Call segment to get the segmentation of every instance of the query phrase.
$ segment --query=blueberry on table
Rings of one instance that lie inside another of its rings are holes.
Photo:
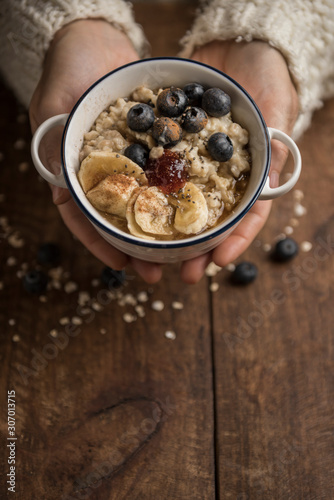
[[[295,257],[298,253],[298,244],[294,239],[290,238],[286,238],[277,242],[275,246],[274,250],[272,254],[272,259],[278,262],[284,262],[290,260]]]
[[[147,104],[139,103],[130,108],[127,114],[127,124],[131,130],[139,132],[144,132],[148,130],[153,124],[155,117],[153,109]]]
[[[225,115],[230,112],[231,108],[231,100],[229,95],[222,90],[218,88],[210,88],[204,92],[202,99],[202,106],[205,111],[211,116],[216,117],[221,117]]]
[[[115,270],[107,266],[102,270],[101,276],[101,280],[104,285],[108,286],[109,289],[115,289],[119,288],[124,284],[126,277],[125,271],[123,270]]]
[[[49,243],[44,243],[38,248],[37,257],[38,262],[42,264],[55,265],[57,265],[60,261],[61,253],[60,249],[58,245],[54,243],[48,242]]]
[[[198,107],[189,107],[183,114],[181,118],[181,125],[183,129],[187,132],[192,133],[197,133],[201,131],[206,125],[208,121],[207,113],[202,109]]]
[[[257,278],[258,272],[257,268],[254,263],[249,262],[245,261],[238,264],[235,268],[231,275],[231,281],[233,284],[242,285],[248,284],[252,282]]]
[[[189,102],[189,105],[193,106],[197,106],[201,104],[202,97],[204,93],[205,90],[203,86],[197,83],[189,83],[183,87],[183,90],[187,97]]]
[[[178,88],[172,87],[161,91],[157,98],[157,108],[160,114],[167,117],[177,117],[181,115],[187,107],[188,103],[188,99],[184,91]]]
[[[23,286],[26,291],[32,293],[38,293],[36,294],[42,293],[46,290],[48,279],[47,275],[43,272],[38,270],[31,270],[27,272],[23,278]]]
[[[152,129],[152,135],[153,137],[159,145],[165,148],[170,148],[176,145],[181,140],[182,136],[182,129],[180,125],[175,121],[170,118],[166,117],[162,117],[155,120]]]
[[[233,155],[233,145],[231,140],[229,136],[222,132],[218,132],[211,135],[208,141],[207,148],[212,158],[217,161],[221,162],[225,162],[231,159]]]
[[[149,155],[147,148],[146,148],[140,144],[133,143],[128,146],[124,151],[124,155],[142,168],[144,169],[145,166]]]

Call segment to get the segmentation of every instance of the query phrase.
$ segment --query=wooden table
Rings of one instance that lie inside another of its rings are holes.
[[[85,251],[64,226],[51,200],[48,185],[39,179],[31,163],[29,151],[30,132],[27,117],[7,88],[0,86],[1,118],[0,206],[1,215],[0,246],[1,272],[0,309],[1,331],[1,498],[42,499],[142,500],[263,499],[333,499],[334,429],[333,291],[334,187],[333,150],[334,124],[334,100],[314,115],[313,125],[299,142],[305,167],[298,188],[306,194],[301,203],[308,213],[295,218],[296,190],[275,203],[269,222],[243,257],[259,267],[259,277],[251,286],[240,288],[230,285],[228,270],[222,270],[213,278],[204,277],[195,287],[180,283],[177,265],[166,267],[161,283],[149,287],[128,269],[128,280],[120,292],[128,302],[140,292],[148,293],[148,302],[142,303],[145,316],[127,324],[122,315],[134,313],[134,305],[107,296],[99,279],[103,265]],[[135,5],[139,21],[145,25],[156,55],[176,54],[175,41],[189,25],[194,10],[187,5],[177,17],[173,6],[162,4],[158,17],[148,13],[146,4]],[[62,250],[61,269],[55,277],[55,287],[41,297],[25,293],[21,283],[25,268],[35,268],[38,246],[45,241],[59,242]],[[267,250],[286,226],[291,226],[291,218],[298,219],[292,236],[300,243],[311,242],[312,250],[301,252],[290,264],[272,264]],[[16,495],[7,492],[8,455],[7,391],[16,391]],[[162,312],[151,308],[156,299],[165,303]],[[183,310],[173,309],[174,300],[183,303]],[[174,340],[164,336],[169,329],[177,334]],[[209,291],[212,283],[219,284],[216,292]]]

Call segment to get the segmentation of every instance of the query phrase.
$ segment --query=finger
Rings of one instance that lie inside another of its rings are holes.
[[[223,267],[236,259],[245,251],[264,225],[269,215],[271,205],[271,201],[258,201],[248,213],[230,236],[219,245],[213,252],[213,260],[216,265]]]
[[[89,251],[105,264],[110,267],[117,270],[123,269],[128,262],[128,257],[120,251],[115,248],[106,241],[99,235],[90,222],[79,209],[75,204],[74,200],[70,199],[69,201],[59,206],[59,211],[66,225],[69,229],[84,245]]]
[[[198,282],[203,276],[207,265],[211,262],[212,258],[212,253],[207,253],[196,258],[183,262],[180,273],[182,279],[185,283],[190,284],[194,284]]]
[[[151,263],[134,258],[131,258],[130,261],[131,265],[136,272],[149,284],[153,284],[157,282],[161,279],[162,275],[162,269],[160,264]]]

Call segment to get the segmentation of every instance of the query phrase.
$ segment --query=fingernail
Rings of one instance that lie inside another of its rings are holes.
[[[270,175],[270,185],[273,189],[274,188],[279,186],[279,173],[274,171]]]

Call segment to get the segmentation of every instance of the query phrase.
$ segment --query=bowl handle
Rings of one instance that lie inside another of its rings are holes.
[[[67,188],[66,182],[64,178],[63,173],[56,175],[51,172],[45,167],[40,158],[39,153],[39,148],[41,141],[46,133],[53,128],[60,125],[65,125],[66,122],[69,115],[66,113],[58,115],[52,117],[43,122],[37,129],[33,136],[31,147],[31,151],[32,159],[36,169],[43,178],[50,183],[60,187]]]
[[[259,197],[260,200],[266,200],[273,199],[285,194],[291,190],[295,185],[300,175],[302,165],[300,152],[295,142],[288,135],[283,132],[279,130],[274,128],[268,127],[270,139],[276,139],[280,141],[287,146],[291,153],[293,157],[294,163],[293,171],[290,178],[283,184],[279,187],[271,188],[269,184],[269,176]]]

